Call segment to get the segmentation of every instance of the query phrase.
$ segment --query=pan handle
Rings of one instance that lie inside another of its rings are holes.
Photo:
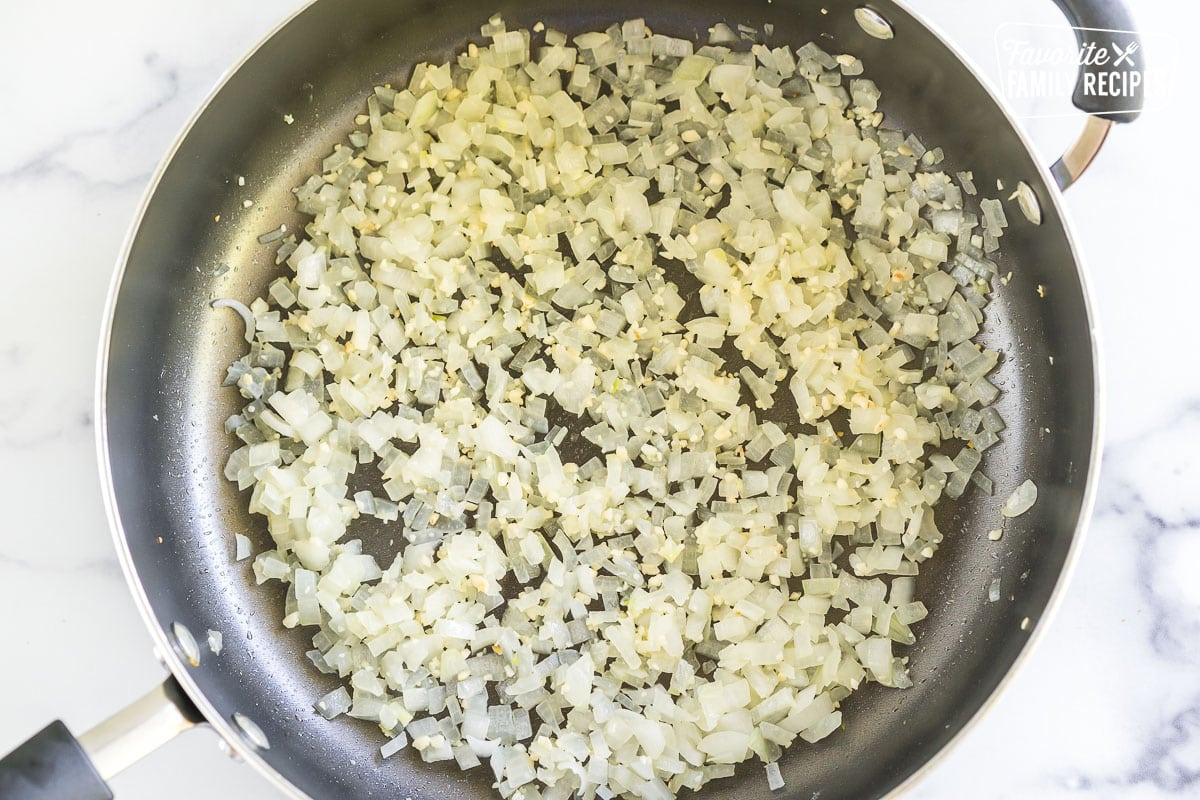
[[[1060,188],[1065,190],[1081,176],[1098,153],[1113,123],[1129,123],[1139,117],[1144,101],[1145,60],[1141,40],[1129,11],[1122,0],[1054,0],[1074,30],[1080,53],[1079,74],[1072,99],[1075,106],[1089,115],[1083,131],[1074,144],[1051,166],[1051,172]]]
[[[1115,122],[1132,122],[1140,113],[1144,98],[1144,77],[1145,63],[1141,40],[1128,9],[1121,0],[1054,0],[1074,30],[1080,50],[1080,71],[1072,98],[1075,106],[1086,113]]]
[[[112,800],[113,795],[106,781],[204,719],[172,676],[164,683],[77,738],[59,721],[55,721],[0,760],[0,796],[6,800]]]

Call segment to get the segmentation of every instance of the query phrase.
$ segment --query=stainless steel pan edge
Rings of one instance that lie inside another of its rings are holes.
[[[305,800],[309,797],[269,766],[232,720],[221,715],[198,687],[173,637],[157,620],[136,568],[119,514],[110,462],[106,409],[107,371],[114,311],[133,241],[162,177],[185,138],[232,76],[268,41],[319,0],[310,0],[272,29],[227,70],[181,130],[148,183],[133,222],[123,242],[105,304],[99,341],[95,406],[97,453],[103,500],[121,566],[144,621],[155,642],[158,655],[208,723],[228,746],[289,797]],[[1018,670],[1026,664],[1033,645],[1046,633],[1050,619],[1060,605],[1080,554],[1094,505],[1100,465],[1104,411],[1104,365],[1091,288],[1083,265],[1080,250],[1072,234],[1073,226],[1055,177],[1042,162],[1004,100],[988,84],[979,68],[934,24],[901,0],[890,2],[920,21],[960,62],[996,102],[1034,163],[1039,164],[1049,200],[1061,217],[1080,283],[1090,330],[1094,376],[1094,410],[1091,440],[1092,451],[1077,525],[1064,565],[1041,618],[1032,621],[1025,644],[1011,669],[967,724],[963,725],[935,757],[925,762],[888,794],[887,798],[898,798],[926,776],[977,724],[1012,682]]]

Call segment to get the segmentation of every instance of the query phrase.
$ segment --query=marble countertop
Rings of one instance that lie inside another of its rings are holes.
[[[6,510],[0,540],[0,687],[0,753],[57,715],[81,732],[163,677],[116,561],[101,502],[93,441],[94,359],[104,297],[122,239],[154,167],[188,117],[231,63],[298,4],[295,0],[114,0],[104,4],[46,0],[0,8],[0,26],[10,32],[0,54],[0,92],[6,111],[0,150],[0,228],[9,244],[0,299],[0,474],[0,505]],[[1191,32],[1200,29],[1200,6],[1163,0],[1133,0],[1163,85],[1138,123],[1115,130],[1091,172],[1066,195],[1096,299],[1106,348],[1108,415],[1098,506],[1073,583],[1039,646],[994,708],[909,796],[922,800],[1200,797],[1200,579],[1200,496],[1194,452],[1200,445],[1200,370],[1195,368],[1195,302],[1184,288],[1198,267],[1189,248],[1200,214],[1198,161],[1176,143],[1200,123],[1193,92],[1200,70],[1185,63]],[[112,782],[120,800],[277,796],[256,773],[222,754],[211,732],[191,732]],[[1001,3],[910,0],[995,78],[996,34],[1007,23],[1055,23],[1056,11],[1048,0]],[[1047,163],[1071,140],[1082,119],[1069,116],[1024,121]],[[51,296],[58,310],[52,317],[44,311]]]

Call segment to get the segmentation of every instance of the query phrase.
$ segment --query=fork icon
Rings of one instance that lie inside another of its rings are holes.
[[[1129,44],[1127,48],[1123,49],[1115,42],[1112,44],[1114,51],[1117,56],[1113,63],[1113,67],[1119,66],[1127,60],[1131,68],[1136,65],[1131,55],[1139,49],[1139,43],[1135,41]]]

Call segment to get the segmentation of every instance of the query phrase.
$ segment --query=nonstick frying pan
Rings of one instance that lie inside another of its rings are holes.
[[[948,170],[972,169],[980,188],[1027,181],[1042,207],[1041,226],[1015,221],[1004,237],[1000,269],[1014,274],[989,307],[984,340],[1005,354],[993,380],[1004,390],[997,407],[1009,425],[1002,442],[987,453],[983,468],[998,482],[996,498],[974,491],[937,511],[948,541],[921,573],[917,591],[931,611],[909,653],[916,686],[903,691],[868,685],[843,703],[845,729],[815,745],[791,747],[780,762],[787,790],[770,794],[760,765],[744,764],[733,778],[709,784],[700,795],[858,800],[892,795],[910,781],[978,716],[1019,661],[1059,593],[1091,506],[1099,444],[1099,361],[1084,281],[1063,212],[1060,191],[1082,174],[1113,123],[1133,119],[1140,99],[1091,96],[1081,76],[1074,103],[1089,115],[1078,143],[1050,169],[1043,167],[1007,111],[950,45],[898,2],[874,0],[866,8],[830,0],[664,0],[653,4],[622,0],[317,0],[281,26],[237,67],[188,126],[152,183],[115,277],[100,353],[97,420],[101,468],[117,550],[170,677],[155,691],[77,739],[55,722],[0,762],[0,797],[10,800],[111,798],[105,780],[189,726],[204,722],[279,788],[297,798],[481,798],[493,795],[485,769],[462,774],[451,764],[425,765],[408,751],[381,762],[378,727],[343,717],[329,722],[313,713],[312,702],[336,686],[338,678],[319,674],[304,657],[310,633],[281,628],[282,593],[254,584],[248,563],[231,560],[233,533],[248,532],[265,547],[266,529],[220,472],[233,444],[221,426],[240,401],[220,384],[225,368],[244,348],[240,328],[208,304],[213,297],[259,297],[277,272],[272,253],[255,236],[284,222],[292,231],[302,224],[290,192],[348,132],[374,84],[401,83],[418,60],[444,61],[474,38],[486,17],[500,11],[511,26],[531,27],[538,21],[571,34],[642,16],[655,31],[698,38],[716,21],[774,26],[773,43],[806,43],[860,56],[881,90],[887,121],[945,149]],[[1056,0],[1083,39],[1098,35],[1126,46],[1135,36],[1125,9],[1109,0]],[[1028,514],[1011,521],[1001,544],[986,541],[1003,497],[1027,477],[1038,483],[1041,499]],[[221,630],[226,649],[191,664],[185,640]],[[870,17],[891,31],[890,39],[868,35],[858,20]],[[998,576],[1006,592],[1001,602],[987,603],[986,585]],[[241,208],[251,189],[258,205]]]

